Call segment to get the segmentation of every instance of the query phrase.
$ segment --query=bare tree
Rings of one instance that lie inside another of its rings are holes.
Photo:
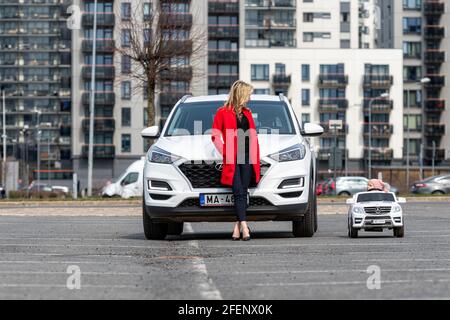
[[[136,87],[147,92],[147,126],[155,126],[155,99],[157,92],[161,87],[162,79],[168,80],[175,80],[185,72],[192,72],[192,68],[178,68],[182,61],[187,58],[191,66],[194,60],[201,59],[207,42],[207,31],[192,27],[193,14],[173,12],[174,5],[182,3],[178,0],[153,0],[151,9],[147,6],[144,10],[144,3],[150,3],[146,1],[138,0],[132,2],[132,8],[130,14],[126,16],[119,14],[119,26],[121,30],[122,43],[116,44],[116,52],[122,57],[128,57],[131,62],[130,72],[121,76],[133,79]]]

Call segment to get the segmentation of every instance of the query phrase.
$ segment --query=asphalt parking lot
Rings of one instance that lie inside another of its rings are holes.
[[[406,234],[404,239],[393,238],[391,232],[377,233],[362,233],[359,239],[347,239],[346,214],[333,214],[333,208],[324,214],[323,205],[319,206],[319,231],[313,238],[292,238],[289,223],[251,223],[253,240],[249,242],[233,242],[229,240],[231,224],[216,223],[186,224],[184,235],[164,241],[144,241],[138,208],[131,206],[122,208],[125,213],[109,216],[95,213],[99,209],[69,207],[57,209],[39,208],[45,213],[22,215],[20,209],[0,216],[0,299],[372,299],[450,299],[450,202],[432,202],[427,203],[410,203],[405,205]],[[80,289],[67,289],[68,266],[76,266],[80,271]],[[368,289],[367,284],[369,266],[380,269],[380,289]],[[54,210],[69,213],[64,216],[53,214]],[[94,214],[84,216],[87,211]]]

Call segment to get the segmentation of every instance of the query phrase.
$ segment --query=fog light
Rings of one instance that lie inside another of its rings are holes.
[[[151,190],[169,191],[173,190],[172,189],[168,183],[164,181],[154,180],[148,180],[148,188]]]
[[[304,178],[302,177],[297,177],[299,178],[294,178],[283,180],[278,187],[278,189],[296,188],[305,186],[304,185]]]

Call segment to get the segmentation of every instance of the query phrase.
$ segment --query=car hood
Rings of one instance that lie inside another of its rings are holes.
[[[157,141],[156,146],[175,155],[182,157],[188,160],[222,160],[222,157],[213,144],[210,135],[197,135],[193,136],[184,136],[162,137]],[[302,138],[296,135],[270,135],[260,134],[258,137],[260,148],[260,157],[262,158],[268,155],[272,154],[296,144],[302,141]]]
[[[391,206],[395,204],[395,202],[387,202],[375,201],[373,202],[369,202],[357,203],[357,205],[365,207],[370,207],[387,206]]]

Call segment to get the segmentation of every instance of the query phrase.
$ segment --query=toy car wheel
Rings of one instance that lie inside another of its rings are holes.
[[[393,232],[395,237],[402,238],[404,237],[404,226],[400,227],[398,227],[394,228]]]
[[[358,229],[352,227],[350,222],[349,220],[348,227],[348,236],[351,238],[357,238],[358,236]]]

